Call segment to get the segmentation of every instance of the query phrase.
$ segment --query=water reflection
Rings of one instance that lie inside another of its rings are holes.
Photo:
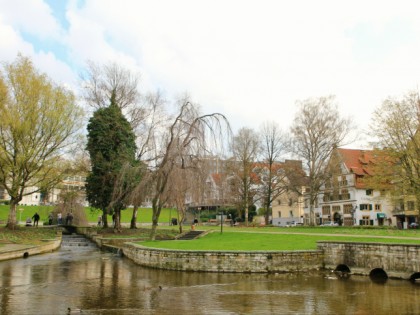
[[[137,266],[127,259],[95,250],[78,248],[77,250],[61,250],[55,253],[0,263],[0,284],[1,314],[67,314],[69,307],[74,311],[82,309],[82,314],[234,314],[414,314],[420,314],[420,305],[416,302],[420,297],[420,286],[406,281],[389,279],[384,285],[370,281],[368,277],[337,277],[335,273],[321,273],[317,272],[294,274],[272,274],[268,275],[199,273],[189,273],[148,269]]]

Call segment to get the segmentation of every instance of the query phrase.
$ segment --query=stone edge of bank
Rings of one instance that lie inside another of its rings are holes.
[[[320,270],[323,266],[323,251],[319,250],[291,251],[200,251],[157,249],[145,247],[131,243],[125,243],[122,249],[123,255],[140,265],[152,268],[183,271],[190,271],[244,273],[274,273],[299,271]]]

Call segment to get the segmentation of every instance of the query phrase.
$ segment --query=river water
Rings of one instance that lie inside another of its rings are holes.
[[[321,272],[281,274],[225,274],[166,271],[144,268],[136,265],[127,259],[89,247],[81,248],[63,248],[57,252],[10,261],[0,262],[0,314],[104,314],[108,315],[145,314],[280,314],[420,314],[420,286],[404,280],[388,280],[384,283],[373,282],[368,277],[351,275],[348,279],[338,278],[332,272]]]

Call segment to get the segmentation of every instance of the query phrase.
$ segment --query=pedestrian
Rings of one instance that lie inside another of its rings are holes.
[[[65,225],[69,225],[69,221],[70,217],[69,213],[67,213],[65,219]]]
[[[73,218],[73,214],[70,212],[68,216],[69,225],[72,225]]]
[[[113,226],[115,229],[115,222],[116,224],[115,220],[116,220],[115,212],[112,216]]]
[[[36,211],[32,218],[34,220],[33,225],[34,226],[38,227],[38,224],[40,217],[39,215]]]
[[[62,224],[62,215],[63,214],[59,213],[57,215],[57,224],[60,225]]]
[[[101,226],[102,224],[102,216],[98,216],[98,226]]]
[[[50,226],[51,224],[52,226],[53,221],[53,217],[52,213],[49,213],[48,219],[49,221],[48,220]]]

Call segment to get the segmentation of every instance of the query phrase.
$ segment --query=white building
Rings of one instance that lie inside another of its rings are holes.
[[[375,226],[390,225],[396,225],[396,221],[392,217],[392,211],[393,207],[391,203],[384,193],[367,187],[363,179],[372,174],[372,164],[374,161],[374,155],[372,150],[345,149],[339,148],[333,153],[339,162],[338,173],[334,175],[331,181],[322,186],[315,209],[315,213],[317,224],[321,224],[327,221],[333,221],[345,226],[360,225],[371,225]],[[309,207],[308,200],[305,200],[305,222],[309,221]]]

